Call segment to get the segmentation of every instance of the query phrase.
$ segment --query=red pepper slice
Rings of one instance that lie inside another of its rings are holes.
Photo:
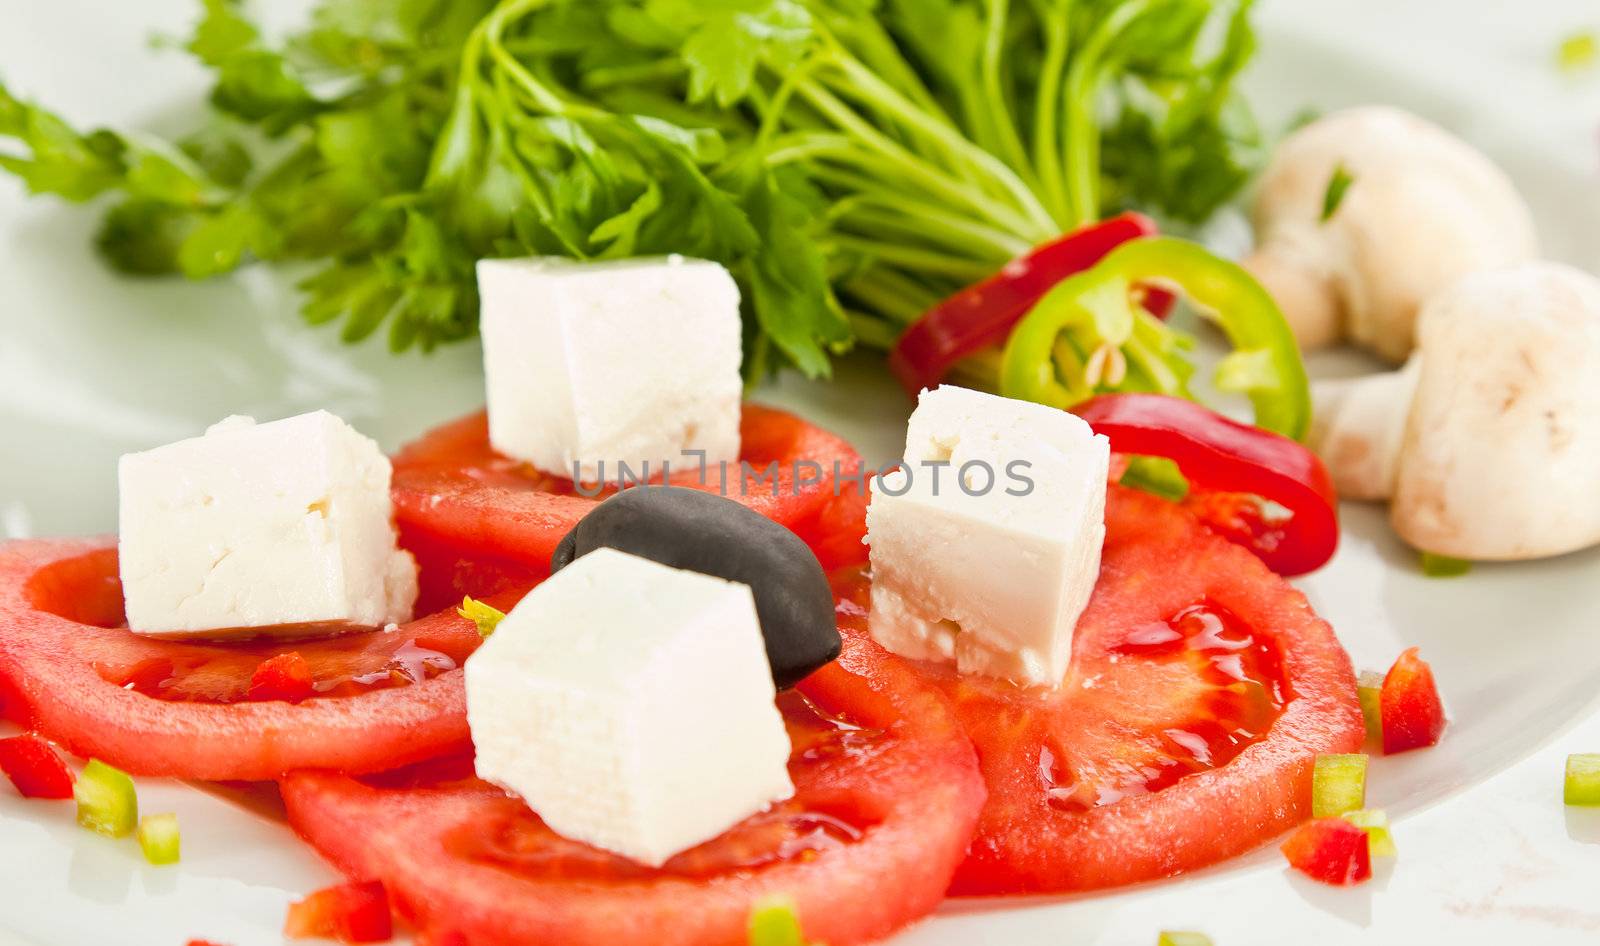
[[[1122,242],[1158,233],[1155,222],[1140,213],[1127,212],[1045,243],[1005,266],[994,276],[961,290],[930,309],[899,337],[889,355],[890,368],[910,395],[936,386],[959,360],[983,348],[1004,342],[1009,332],[1046,292],[1066,277],[1091,267]],[[1144,306],[1160,315],[1170,307],[1173,297],[1161,290],[1150,290]]]
[[[1360,883],[1372,877],[1369,836],[1365,830],[1341,818],[1325,818],[1308,822],[1295,831],[1280,847],[1291,866],[1308,876],[1323,883],[1340,886]]]
[[[45,799],[72,799],[74,780],[70,770],[51,744],[39,736],[30,733],[0,740],[0,767],[23,797]]]
[[[1330,560],[1338,544],[1337,498],[1324,465],[1310,450],[1287,437],[1229,419],[1195,402],[1157,394],[1129,393],[1100,395],[1072,409],[1098,433],[1106,435],[1114,452],[1171,458],[1193,487],[1187,506],[1216,531],[1251,550],[1277,573],[1293,576],[1311,571]],[[1257,502],[1242,497],[1255,496],[1288,509],[1288,518],[1264,517]]]
[[[346,883],[320,890],[289,906],[283,933],[286,938],[331,938],[343,943],[367,943],[388,941],[392,936],[392,918],[386,889],[380,881]]]
[[[1380,693],[1380,714],[1382,722],[1382,745],[1385,755],[1436,745],[1446,725],[1444,709],[1429,665],[1419,657],[1418,647],[1403,651],[1384,679]]]

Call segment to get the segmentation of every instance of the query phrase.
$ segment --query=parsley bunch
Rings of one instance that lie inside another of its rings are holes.
[[[883,348],[928,306],[1036,244],[1126,205],[1200,221],[1240,187],[1256,154],[1256,130],[1232,85],[1254,48],[1246,0],[323,0],[305,30],[271,44],[231,0],[204,0],[204,14],[186,48],[216,73],[208,122],[175,142],[102,130],[84,133],[0,87],[0,136],[21,145],[0,158],[33,191],[80,201],[115,193],[97,242],[108,261],[126,272],[215,277],[251,260],[312,262],[303,312],[312,323],[338,323],[349,342],[384,328],[395,351],[465,338],[477,330],[476,259],[551,253],[595,260],[673,252],[720,261],[732,270],[745,293],[749,369],[758,376],[785,361],[814,376],[828,374],[829,356],[856,343]]]

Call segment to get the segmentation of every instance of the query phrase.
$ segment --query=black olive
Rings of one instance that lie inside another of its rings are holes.
[[[674,567],[746,584],[751,588],[774,681],[778,689],[786,689],[839,656],[843,644],[837,629],[832,592],[820,563],[806,544],[790,530],[735,501],[704,491],[672,486],[639,486],[622,491],[596,506],[560,542],[551,559],[552,574],[596,548],[608,547]]]

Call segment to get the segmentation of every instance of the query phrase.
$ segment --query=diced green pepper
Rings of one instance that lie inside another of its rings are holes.
[[[1435,578],[1457,577],[1468,574],[1472,568],[1472,561],[1426,552],[1421,552],[1420,557],[1421,570],[1426,577]]]
[[[1336,817],[1362,808],[1365,800],[1365,784],[1368,756],[1361,754],[1318,754],[1314,762],[1312,814],[1314,818]]]
[[[1396,857],[1398,852],[1390,831],[1386,813],[1380,809],[1365,809],[1345,813],[1342,817],[1348,822],[1364,829],[1368,836],[1369,855],[1376,857]]]
[[[1577,806],[1600,806],[1600,753],[1582,753],[1569,755],[1566,764],[1564,791],[1564,800],[1566,805]]]
[[[138,824],[137,796],[134,784],[127,774],[96,759],[90,759],[74,785],[74,795],[77,805],[77,822],[85,828],[113,837],[123,837],[133,832]]]
[[[1201,933],[1189,931],[1162,931],[1158,939],[1157,946],[1213,946],[1213,942],[1209,936]]]
[[[1381,693],[1384,677],[1381,673],[1369,671],[1363,671],[1358,678],[1358,698],[1364,719],[1368,740],[1375,744],[1381,744],[1382,736],[1381,701]]]
[[[180,837],[178,821],[174,813],[145,816],[139,819],[136,837],[147,861],[155,865],[164,865],[176,863],[180,860]]]
[[[1592,31],[1580,31],[1569,35],[1562,40],[1557,49],[1557,62],[1562,71],[1575,72],[1593,66],[1600,57],[1600,39]]]
[[[505,613],[467,595],[457,610],[458,615],[474,623],[481,637],[488,638],[504,617]]]
[[[784,898],[775,898],[757,904],[751,912],[748,928],[748,946],[807,946],[793,904]]]

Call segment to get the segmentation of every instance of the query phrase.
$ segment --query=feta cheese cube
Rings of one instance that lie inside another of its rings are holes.
[[[258,425],[249,417],[230,417],[196,438],[121,457],[119,468],[120,568],[129,627],[135,632],[163,636],[236,636],[266,632],[303,632],[307,624],[347,625],[356,630],[409,620],[417,592],[416,566],[410,554],[397,548],[389,490],[392,466],[376,444],[325,410]]]
[[[652,866],[715,836],[794,791],[786,767],[791,748],[775,695],[750,587],[671,567],[605,547],[583,556],[529,592],[464,667],[469,718],[478,775],[519,795],[556,832]]]
[[[738,288],[725,268],[713,262],[670,257],[594,263],[552,258],[481,261],[478,266],[490,440],[495,449],[547,473],[590,483],[617,480],[621,463],[635,476],[659,474],[664,463],[695,469],[700,461],[683,451],[705,451],[707,464],[735,461],[739,451],[741,333]]]
[[[867,518],[872,572],[870,631],[887,649],[917,659],[954,663],[960,672],[997,676],[1028,685],[1059,686],[1069,666],[1073,631],[1098,578],[1110,445],[1078,417],[1057,409],[946,385],[923,393],[909,423],[903,468],[876,479]]]

